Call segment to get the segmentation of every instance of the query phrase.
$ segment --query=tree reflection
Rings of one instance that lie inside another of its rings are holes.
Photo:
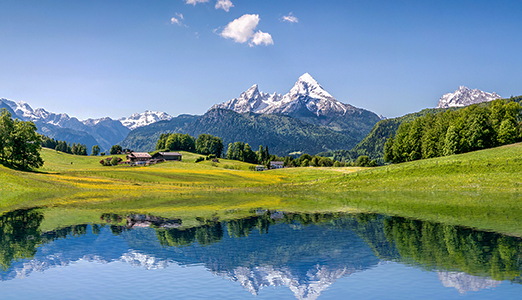
[[[5,272],[11,265],[15,261],[32,258],[37,253],[37,246],[41,243],[39,226],[43,218],[41,211],[29,209],[31,210],[19,210],[10,212],[5,214],[0,217],[0,265]]]
[[[396,217],[384,218],[384,231],[387,239],[394,244],[400,255],[400,261],[422,266],[428,269],[463,271],[471,275],[488,276],[496,280],[513,280],[521,275],[522,265],[522,239],[490,232],[479,231],[468,228],[437,223],[419,221]]]

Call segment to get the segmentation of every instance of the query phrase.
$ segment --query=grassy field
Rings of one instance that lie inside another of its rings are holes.
[[[45,228],[52,228],[68,224],[94,222],[103,213],[143,213],[183,219],[186,226],[190,226],[197,217],[227,219],[247,216],[257,209],[274,209],[298,212],[351,211],[369,211],[469,226],[522,236],[522,143],[498,148],[458,155],[374,168],[296,168],[259,172],[249,171],[250,164],[222,159],[217,163],[206,161],[193,163],[199,155],[183,152],[183,162],[169,162],[146,167],[115,166],[106,168],[99,164],[100,157],[75,156],[45,149],[41,152],[46,164],[36,172],[20,172],[0,166],[0,212],[29,207],[46,207]]]

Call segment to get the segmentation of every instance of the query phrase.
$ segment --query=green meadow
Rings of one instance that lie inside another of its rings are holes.
[[[249,170],[250,164],[221,158],[217,164],[210,161],[194,162],[200,155],[183,152],[183,162],[168,162],[145,167],[130,167],[125,165],[105,167],[100,164],[101,157],[75,156],[48,149],[41,150],[45,165],[34,172],[23,172],[0,166],[0,212],[40,206],[45,212],[44,227],[50,229],[67,225],[99,221],[101,213],[142,213],[183,220],[183,226],[189,227],[199,223],[196,218],[225,220],[253,215],[258,208],[295,212],[348,212],[353,211],[374,212],[479,228],[522,237],[522,143],[506,146],[464,154],[371,168],[291,168],[258,172]]]

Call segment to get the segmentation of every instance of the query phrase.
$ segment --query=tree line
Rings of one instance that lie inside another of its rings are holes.
[[[42,140],[41,145],[46,148],[53,149],[58,151],[75,155],[87,155],[87,147],[85,144],[75,143],[72,144],[65,141],[59,140],[42,135]]]
[[[156,144],[156,150],[182,151],[195,152],[204,155],[214,155],[217,157],[222,157],[224,148],[222,139],[208,134],[202,134],[196,139],[188,134],[174,133],[161,134]]]
[[[389,162],[396,163],[463,153],[509,144],[522,141],[522,126],[521,117],[522,107],[517,102],[499,99],[491,102],[473,105],[459,110],[450,110],[436,114],[428,114],[410,122],[401,124],[396,133],[387,139],[384,149],[384,160]]]
[[[224,157],[228,159],[269,166],[271,161],[283,161],[285,167],[343,167],[349,165],[369,167],[377,165],[375,161],[370,159],[366,156],[362,156],[353,163],[346,163],[334,160],[328,157],[314,156],[305,153],[298,157],[290,156],[280,157],[276,155],[270,154],[268,146],[259,145],[258,151],[254,151],[248,143],[238,141],[233,143],[229,143],[226,153],[223,153],[223,143],[221,138],[206,134],[202,134],[196,139],[188,134],[174,133],[161,134],[156,144],[156,150],[180,151],[194,152],[205,155],[220,157]]]
[[[18,119],[12,119],[11,113],[4,108],[0,113],[0,163],[7,164],[24,169],[37,168],[42,166],[44,162],[40,155],[42,137],[37,133],[37,129],[34,123],[30,121],[22,121]]]

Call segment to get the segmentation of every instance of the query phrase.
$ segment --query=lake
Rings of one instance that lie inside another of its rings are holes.
[[[319,213],[315,214],[301,214],[264,210],[253,211],[248,218],[223,221],[218,219],[198,219],[199,225],[187,228],[181,220],[141,214],[100,214],[99,224],[81,224],[42,232],[41,226],[44,216],[42,208],[9,212],[0,217],[0,293],[3,299],[146,299],[174,298],[179,299],[474,299],[519,299],[522,294],[522,239],[515,237],[463,227],[376,214]]]

